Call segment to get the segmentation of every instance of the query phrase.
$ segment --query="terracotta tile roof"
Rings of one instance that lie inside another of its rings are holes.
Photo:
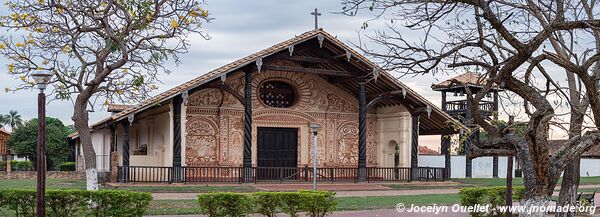
[[[11,133],[7,131],[2,128],[0,128],[0,133],[2,133],[7,135],[11,135]]]
[[[314,38],[319,35],[323,35],[325,39],[346,50],[351,52],[353,58],[359,59],[360,61],[381,72],[380,76],[390,80],[399,88],[406,90],[407,94],[414,96],[422,103],[431,107],[434,113],[439,114],[447,120],[454,122],[458,126],[466,129],[466,127],[410,88],[399,81],[386,71],[333,36],[321,29],[311,30],[293,38],[274,45],[270,47],[232,62],[189,81],[168,90],[138,104],[130,107],[121,112],[93,125],[96,126],[103,124],[108,121],[119,121],[128,117],[127,116],[161,103],[168,100],[184,91],[192,89],[215,79],[219,78],[221,74],[231,72],[241,68],[249,64],[253,64],[257,59],[266,57],[281,51],[288,49],[289,46],[301,43]]]
[[[549,140],[548,142],[548,146],[550,154],[550,155],[554,155],[559,148],[564,145],[567,141],[568,140]],[[597,144],[582,155],[581,157],[588,157],[599,158],[600,156],[600,144]]]
[[[135,105],[130,105],[114,104],[109,104],[108,107],[107,111],[110,112],[120,112],[125,110]]]
[[[467,72],[452,78],[448,79],[437,84],[432,84],[432,89],[442,89],[454,87],[462,85],[461,83],[462,83],[475,86],[484,86],[486,82],[485,81],[485,77],[481,75],[471,72]]]
[[[426,146],[419,146],[419,155],[440,155],[440,153],[438,151],[431,149]]]

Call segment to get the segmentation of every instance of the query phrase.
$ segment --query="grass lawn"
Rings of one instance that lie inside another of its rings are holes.
[[[86,185],[85,180],[58,179],[47,179],[46,182],[47,189],[85,189]],[[37,181],[36,179],[0,179],[0,189],[36,189],[36,185]]]
[[[337,211],[347,210],[358,210],[379,209],[394,208],[399,203],[420,205],[433,204],[452,204],[459,203],[459,198],[457,194],[432,194],[428,195],[398,196],[386,196],[364,197],[344,197],[336,198],[338,202]],[[146,211],[146,215],[167,215],[200,214],[200,209],[197,200],[155,200],[150,203],[149,209]]]
[[[506,186],[506,178],[466,178],[460,179],[451,179],[454,181],[462,183],[467,185],[487,187],[490,186]],[[580,185],[600,185],[600,177],[581,177],[580,181]],[[523,178],[513,178],[513,186],[523,185]],[[559,186],[562,181],[562,177],[558,182]]]
[[[245,192],[254,192],[259,190],[251,186],[206,186],[190,185],[170,186],[167,185],[163,186],[130,186],[115,188],[113,189],[147,192],[193,192],[202,193],[218,191]],[[86,189],[86,185],[85,180],[57,179],[46,179],[47,189]],[[2,179],[0,182],[0,189],[36,189],[36,179]],[[101,189],[112,189],[107,187],[101,187]]]

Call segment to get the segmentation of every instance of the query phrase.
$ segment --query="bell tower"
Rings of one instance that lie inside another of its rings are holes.
[[[473,133],[469,137],[465,139],[461,145],[463,149],[458,151],[459,154],[466,154],[468,151],[469,144],[479,139],[480,127],[473,123],[471,109],[472,105],[467,99],[467,87],[471,94],[476,94],[484,88],[485,84],[485,77],[473,72],[468,72],[433,85],[432,90],[441,92],[442,98],[442,103],[441,107],[443,111],[473,130]],[[498,119],[498,92],[503,90],[495,87],[480,101],[478,112],[486,118],[492,118],[497,121]],[[451,146],[450,135],[441,135],[441,153],[445,156],[446,170],[449,179],[451,169],[450,164]],[[467,178],[472,178],[472,159],[466,158],[466,169],[465,173]],[[498,178],[498,156],[493,156],[493,177]],[[461,132],[461,139],[465,133]]]

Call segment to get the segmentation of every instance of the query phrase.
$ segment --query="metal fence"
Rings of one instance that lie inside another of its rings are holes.
[[[242,183],[244,179],[244,167],[165,167],[143,166],[118,167],[118,182],[162,182],[205,183],[218,182],[223,183],[227,182]],[[366,181],[371,182],[402,181],[441,181],[445,180],[445,168],[422,167],[418,168],[400,167],[369,167],[366,171]],[[314,175],[312,167],[253,167],[248,170],[248,180],[255,183],[262,182],[312,182]],[[317,168],[317,182],[358,182],[358,168],[328,167]]]

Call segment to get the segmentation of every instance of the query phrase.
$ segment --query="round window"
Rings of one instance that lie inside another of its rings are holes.
[[[262,102],[266,105],[272,107],[282,108],[286,108],[291,106],[295,103],[296,97],[296,91],[292,86],[287,83],[279,81],[266,81],[261,84],[259,91],[259,95]]]

